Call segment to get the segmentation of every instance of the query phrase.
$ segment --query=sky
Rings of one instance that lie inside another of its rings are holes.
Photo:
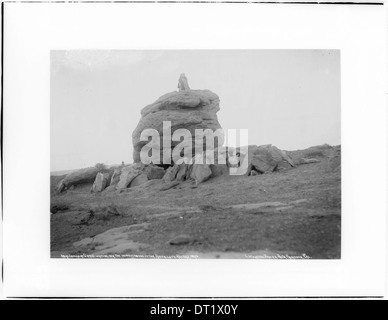
[[[208,89],[220,96],[220,110],[217,115],[223,129],[248,129],[249,144],[261,145],[272,144],[284,150],[296,150],[326,143],[333,145],[340,145],[340,126],[341,122],[340,54],[338,50],[169,50],[162,51],[150,50],[85,50],[51,51],[50,143],[51,151],[51,171],[69,170],[92,166],[98,163],[115,164],[132,162],[132,133],[140,119],[140,110],[166,93],[176,91],[180,74],[185,73],[191,89]]]

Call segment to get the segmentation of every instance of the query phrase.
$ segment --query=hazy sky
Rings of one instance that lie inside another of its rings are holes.
[[[208,89],[220,96],[219,122],[224,129],[249,129],[249,144],[261,145],[270,143],[284,150],[293,150],[326,143],[333,145],[340,144],[340,53],[336,50],[216,50],[126,51],[89,50],[85,51],[51,51],[51,171],[81,168],[100,163],[112,164],[132,162],[132,133],[140,119],[140,110],[167,92],[176,91],[179,75],[185,72],[191,89]]]

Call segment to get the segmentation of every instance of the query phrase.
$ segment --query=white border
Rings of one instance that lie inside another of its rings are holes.
[[[385,285],[386,143],[385,83],[384,8],[380,6],[355,6],[187,4],[34,4],[6,3],[5,7],[4,164],[4,226],[5,296],[71,296],[180,297],[201,296],[205,297],[310,296],[375,296],[385,294]],[[341,49],[342,98],[343,242],[341,260],[320,261],[194,260],[189,261],[135,260],[49,260],[49,116],[50,50],[57,49],[270,49]]]

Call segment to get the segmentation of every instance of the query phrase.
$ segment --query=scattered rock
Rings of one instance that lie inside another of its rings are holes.
[[[161,167],[150,164],[146,167],[145,172],[148,178],[148,180],[161,179],[162,179],[165,174],[165,170]]]
[[[193,239],[188,236],[184,235],[180,235],[168,241],[169,244],[172,245],[184,245],[189,244],[193,242]]]
[[[167,169],[165,174],[163,178],[163,181],[168,182],[174,181],[179,170],[179,165],[175,165],[171,167],[170,167]]]
[[[130,188],[138,186],[143,184],[147,182],[148,181],[148,177],[146,173],[145,172],[139,175],[135,178],[132,181],[129,186]]]
[[[178,171],[176,175],[176,180],[179,181],[184,181],[186,179],[189,168],[189,165],[184,163],[183,163],[179,165],[178,166]]]
[[[113,172],[109,186],[116,186],[120,180],[121,171],[121,167],[114,169],[114,172]]]
[[[205,164],[194,164],[192,167],[192,169],[190,177],[195,180],[196,184],[199,184],[208,180],[212,175],[212,170],[211,170],[209,165]]]
[[[216,177],[224,175],[230,173],[229,168],[235,166],[232,164],[235,157],[234,151],[235,152],[235,148],[229,147],[219,147],[207,152],[206,161],[205,163],[210,165],[210,168],[212,172],[212,177]],[[214,163],[211,162],[209,158],[211,152],[214,160]],[[235,164],[238,165],[238,158]]]
[[[216,177],[224,175],[229,173],[229,169],[227,165],[225,164],[211,164],[209,165],[212,173],[212,177]]]
[[[133,180],[139,175],[141,174],[144,167],[141,163],[139,164],[133,164],[128,166],[121,169],[120,181],[117,183],[116,188],[118,190],[127,188],[132,181]]]
[[[64,191],[65,189],[66,191],[66,186],[63,180],[59,182],[57,189],[56,188],[57,193],[60,193]]]
[[[99,169],[95,167],[89,167],[91,168],[87,168],[79,170],[78,170],[67,175],[66,176],[63,180],[61,180],[58,186],[57,191],[59,193],[63,191],[67,188],[69,188],[74,185],[75,186],[81,184],[94,182],[96,176],[99,171]]]
[[[247,146],[248,151],[245,155],[241,151],[243,167],[248,167],[247,175],[248,173],[248,176],[251,172],[253,170],[259,173],[267,173],[283,169],[287,169],[291,168],[295,166],[291,158],[283,151],[274,146],[270,145],[265,145],[261,146]]]
[[[92,192],[100,192],[104,190],[107,186],[109,183],[110,174],[108,173],[97,173],[94,183],[92,187]]]

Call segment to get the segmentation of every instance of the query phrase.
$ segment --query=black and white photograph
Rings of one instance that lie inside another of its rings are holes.
[[[24,2],[2,2],[2,164],[0,242],[1,269],[0,294],[7,299],[43,298],[48,299],[154,299],[150,303],[139,305],[143,318],[156,315],[200,317],[213,313],[237,315],[249,314],[243,304],[221,301],[212,303],[164,304],[158,299],[272,299],[381,298],[386,296],[387,200],[387,108],[386,3],[326,3],[300,2],[274,3],[217,1]]]
[[[340,52],[336,50],[247,50],[83,51],[51,51],[51,134],[50,138],[51,162],[50,168],[51,198],[51,258],[71,257],[188,258],[341,259],[341,151],[340,128]]]

